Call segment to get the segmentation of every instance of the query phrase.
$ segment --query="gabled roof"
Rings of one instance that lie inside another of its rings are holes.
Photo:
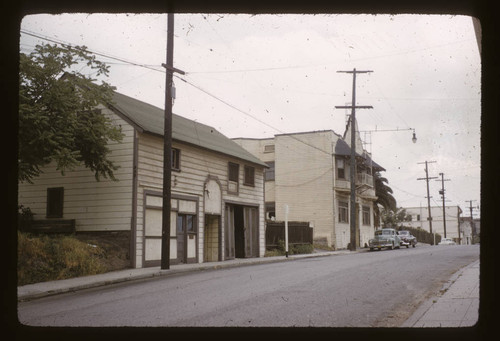
[[[172,140],[185,143],[224,154],[230,156],[264,167],[268,167],[266,164],[247,151],[235,142],[225,136],[212,127],[190,120],[178,115],[172,114]],[[154,106],[114,91],[113,102],[110,107],[121,115],[137,129],[142,132],[148,133],[163,137],[164,133],[164,110]]]

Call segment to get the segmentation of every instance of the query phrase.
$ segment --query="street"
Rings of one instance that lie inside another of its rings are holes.
[[[454,272],[479,259],[479,245],[428,246],[420,244],[415,248],[364,252],[342,255],[302,259],[294,261],[255,265],[226,269],[201,271],[154,279],[118,284],[39,299],[18,304],[18,317],[22,324],[33,326],[163,326],[272,327],[278,326],[345,327],[399,327],[425,299],[438,291]]]

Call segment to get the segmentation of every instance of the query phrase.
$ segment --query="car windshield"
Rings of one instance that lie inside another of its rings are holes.
[[[390,235],[391,233],[391,231],[389,230],[377,230],[379,231],[375,231],[375,235],[377,236],[378,235]]]
[[[410,233],[407,231],[401,231],[400,230],[399,235],[407,235]]]

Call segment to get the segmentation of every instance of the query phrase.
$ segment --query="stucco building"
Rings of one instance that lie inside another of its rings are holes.
[[[247,138],[232,139],[269,166],[265,174],[265,197],[266,219],[285,220],[285,204],[289,207],[288,220],[309,222],[313,227],[315,242],[327,244],[338,249],[346,249],[350,240],[350,146],[350,132],[348,128],[343,137],[330,130],[281,134],[276,135],[272,138],[257,139]],[[373,161],[363,149],[361,140],[357,132],[356,153],[357,162],[356,185],[356,217],[357,245],[363,247],[374,234],[374,203],[377,198],[375,194],[373,174],[384,169]]]

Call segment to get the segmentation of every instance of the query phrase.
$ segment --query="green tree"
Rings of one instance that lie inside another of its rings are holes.
[[[18,180],[30,182],[41,173],[41,167],[53,162],[62,174],[78,165],[83,164],[94,172],[97,182],[101,177],[115,179],[114,172],[118,167],[108,158],[110,151],[106,145],[111,141],[121,142],[123,136],[120,128],[112,125],[110,120],[97,109],[97,105],[111,103],[114,87],[103,81],[99,86],[91,76],[82,74],[80,70],[85,69],[96,76],[108,75],[109,67],[95,58],[85,47],[76,47],[42,44],[35,47],[34,51],[28,55],[21,53],[19,69],[19,132],[18,161]]]
[[[384,209],[382,212],[382,221],[384,226],[386,227],[390,227],[395,228],[399,226],[403,223],[406,222],[411,221],[411,215],[406,213],[406,210],[401,207],[395,210],[388,210]]]
[[[396,199],[392,196],[393,190],[387,185],[388,181],[387,179],[381,176],[379,172],[375,172],[374,175],[374,179],[375,191],[377,198],[375,202],[374,208],[375,222],[375,227],[379,227],[380,215],[379,205],[383,207],[384,210],[395,211],[396,209]]]

